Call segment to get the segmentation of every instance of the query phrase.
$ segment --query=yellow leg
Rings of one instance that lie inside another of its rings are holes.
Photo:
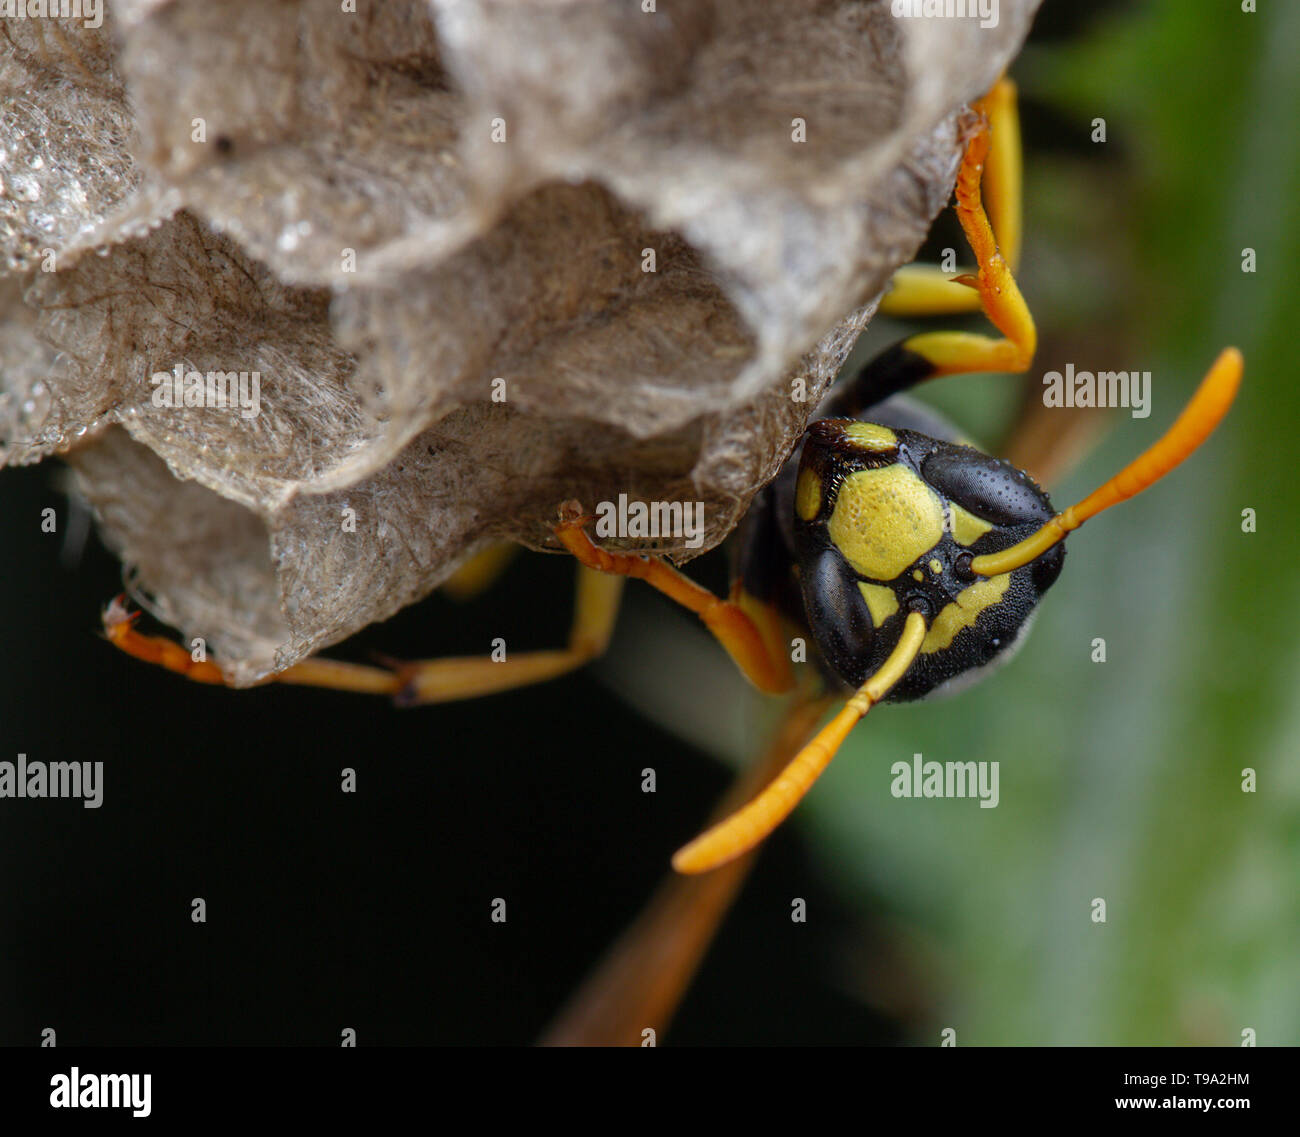
[[[617,615],[623,580],[578,566],[575,615],[566,649],[508,653],[500,661],[489,656],[394,662],[389,669],[317,657],[308,659],[272,676],[263,681],[390,696],[401,706],[466,699],[509,690],[550,679],[574,670],[604,652],[609,641]],[[199,682],[225,686],[226,681],[220,668],[210,660],[195,661],[183,646],[164,637],[140,634],[134,627],[140,613],[128,613],[120,596],[105,609],[104,626],[107,639],[124,652]]]
[[[794,809],[834,757],[854,726],[902,679],[919,652],[928,627],[924,616],[914,611],[908,615],[899,642],[885,662],[846,703],[839,713],[786,766],[758,796],[676,852],[672,866],[680,873],[692,875],[709,872],[745,854],[767,837]]]
[[[103,625],[106,637],[119,649],[136,658],[184,676],[193,681],[214,685],[228,685],[221,669],[209,659],[195,660],[183,646],[164,637],[139,633],[134,629],[140,613],[127,611],[124,596],[119,596],[108,605],[103,614]],[[399,688],[396,676],[388,670],[340,661],[316,658],[307,660],[263,681],[289,683],[376,694],[396,694]]]
[[[1004,257],[1013,271],[1018,267],[1022,228],[1022,160],[1020,131],[1015,83],[1004,76],[975,107],[987,116],[991,138],[983,181],[993,228]],[[913,264],[902,267],[895,273],[890,290],[882,300],[879,311],[892,317],[908,318],[969,313],[979,310],[980,298],[935,265]],[[960,269],[958,274],[967,275],[972,270]]]
[[[902,347],[928,360],[935,376],[978,371],[1022,372],[1030,365],[1037,343],[1036,327],[1009,266],[999,249],[982,203],[980,181],[990,141],[987,129],[981,129],[970,139],[956,185],[957,215],[978,262],[977,274],[956,278],[963,284],[975,290],[990,321],[1003,335],[1002,339],[966,332],[937,332],[920,334],[903,341]]]
[[[395,699],[402,706],[459,700],[505,691],[555,678],[582,666],[605,651],[614,629],[623,583],[622,578],[608,576],[579,565],[577,577],[574,619],[567,648],[508,654],[500,661],[487,657],[465,657],[405,662],[395,668],[402,682]]]
[[[790,690],[795,683],[787,654],[770,646],[771,632],[766,636],[741,606],[733,600],[722,600],[659,559],[628,553],[612,553],[593,544],[582,527],[588,520],[578,503],[570,501],[563,505],[555,532],[562,544],[583,565],[600,573],[640,579],[697,615],[753,684],[766,693],[780,694]]]
[[[450,598],[459,601],[472,599],[488,589],[496,582],[514,558],[520,547],[508,542],[502,542],[488,547],[472,557],[462,565],[440,586],[439,591]]]

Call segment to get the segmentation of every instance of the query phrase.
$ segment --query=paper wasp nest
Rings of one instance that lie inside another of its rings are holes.
[[[81,18],[0,18],[0,360],[0,460],[17,464],[65,454],[142,602],[167,623],[205,639],[236,682],[252,682],[420,599],[487,540],[506,538],[543,548],[561,500],[704,501],[707,549],[723,538],[792,448],[895,268],[911,258],[952,188],[964,105],[989,87],[1022,42],[1036,0],[1000,0],[996,27],[970,17],[908,18],[884,2],[672,0],[299,0],[119,0],[95,23],[84,0]],[[256,372],[256,405],[156,406],[156,375]]]

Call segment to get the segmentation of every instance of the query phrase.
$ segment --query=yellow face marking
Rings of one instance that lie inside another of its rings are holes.
[[[936,558],[932,558],[928,563],[931,573],[937,576],[942,575],[942,563]]]
[[[992,524],[985,521],[975,516],[956,503],[950,503],[952,514],[952,530],[953,536],[957,543],[964,546],[970,546],[992,528]]]
[[[844,428],[844,434],[861,449],[877,452],[885,452],[895,449],[897,445],[897,438],[893,431],[880,425],[863,422],[854,422]]]
[[[974,625],[980,613],[1000,602],[1008,587],[1011,573],[1004,573],[973,584],[959,592],[954,601],[943,608],[932,624],[921,646],[921,653],[932,653],[948,648],[960,630]]]
[[[921,570],[918,569],[913,571],[913,579],[919,582],[923,582],[925,578]]]
[[[897,612],[899,606],[895,593],[886,586],[859,581],[858,586],[870,612],[873,624],[877,627],[881,626],[887,618]]]
[[[883,468],[858,471],[848,476],[841,485],[828,526],[828,536],[858,573],[877,580],[892,580],[935,546],[943,535],[944,511],[937,496],[906,466],[895,464]]]
[[[804,521],[814,520],[821,506],[822,496],[822,485],[820,477],[811,469],[803,469],[797,479],[795,505],[797,514]]]

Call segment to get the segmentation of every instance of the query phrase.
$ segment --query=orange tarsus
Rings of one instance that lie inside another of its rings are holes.
[[[134,657],[183,675],[195,681],[217,685],[225,685],[225,678],[219,668],[209,661],[195,661],[182,646],[162,637],[144,635],[135,631],[134,626],[140,618],[140,611],[132,612],[126,607],[126,594],[119,594],[106,606],[102,617],[105,635],[115,647]]]
[[[103,613],[103,621],[106,631],[112,640],[116,631],[122,624],[132,625],[140,618],[140,613],[130,611],[127,607],[127,598],[125,593],[120,593],[109,602]]]
[[[783,694],[793,689],[794,681],[788,660],[782,655],[773,656],[760,631],[751,618],[734,602],[721,599],[657,557],[625,552],[610,552],[594,544],[583,529],[586,524],[597,519],[585,513],[580,503],[570,500],[562,503],[554,533],[564,547],[582,564],[595,571],[642,580],[699,617],[754,686],[765,693]]]

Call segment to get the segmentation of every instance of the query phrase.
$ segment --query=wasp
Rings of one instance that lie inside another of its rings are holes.
[[[892,315],[945,315],[982,309],[997,335],[935,330],[906,337],[877,356],[822,403],[778,477],[759,492],[732,541],[734,567],[728,596],[717,597],[661,558],[602,548],[587,533],[594,518],[575,500],[559,506],[554,538],[579,564],[573,625],[565,648],[512,655],[503,661],[475,657],[395,662],[384,668],[314,657],[266,680],[388,695],[404,706],[481,696],[557,677],[601,655],[610,640],[625,579],[642,580],[697,616],[742,672],[762,692],[800,695],[758,773],[719,821],[672,858],[677,873],[695,877],[741,860],[791,814],[853,729],[876,705],[956,693],[1010,659],[1023,642],[1038,603],[1063,571],[1066,537],[1091,518],[1153,485],[1196,450],[1228,412],[1242,380],[1243,360],[1236,348],[1224,348],[1171,428],[1149,448],[1081,501],[1059,513],[1029,473],[963,442],[949,423],[906,398],[906,392],[931,378],[975,372],[1023,373],[1031,366],[1037,344],[1037,327],[1013,275],[1020,244],[1019,136],[1013,83],[1004,77],[976,104],[955,186],[955,212],[975,260],[974,270],[952,276],[922,264],[900,269],[881,309]],[[199,681],[223,684],[222,670],[163,637],[143,635],[119,598],[103,613],[106,635],[119,649]],[[498,549],[471,562],[450,584],[456,591],[474,588],[494,577],[504,555]],[[790,646],[796,638],[815,645],[811,667],[796,675]],[[683,970],[704,950],[697,941],[684,952]],[[714,899],[722,907],[740,869]],[[827,709],[841,699],[835,714],[816,730]]]

